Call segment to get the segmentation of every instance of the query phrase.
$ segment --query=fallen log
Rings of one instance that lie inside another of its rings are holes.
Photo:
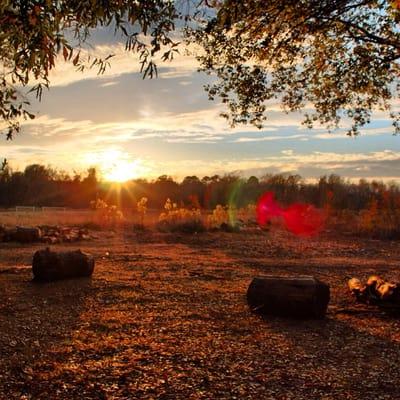
[[[17,229],[15,228],[5,228],[3,237],[3,241],[6,242],[14,241]]]
[[[372,274],[364,285],[358,278],[351,278],[348,282],[348,286],[351,293],[356,299],[358,302],[367,304],[376,305],[385,308],[396,308],[400,309],[400,284],[386,281],[380,277]]]
[[[263,277],[255,277],[249,286],[247,293],[247,301],[252,311],[264,314],[302,318],[324,318],[330,298],[330,289],[328,285],[311,276],[292,277],[265,276]]]
[[[14,240],[21,243],[31,243],[39,241],[41,237],[41,230],[38,228],[33,228],[17,226],[15,231],[13,235],[13,240]]]
[[[31,243],[39,241],[41,238],[41,230],[38,228],[34,228],[18,226],[14,228],[5,228],[2,232],[2,241],[7,242],[14,241],[22,243]]]
[[[34,276],[34,280],[41,281],[52,281],[65,279],[91,276],[94,270],[94,258],[90,255],[82,252],[81,250],[65,252],[54,252],[47,248],[48,249],[36,251],[33,257],[32,270]]]

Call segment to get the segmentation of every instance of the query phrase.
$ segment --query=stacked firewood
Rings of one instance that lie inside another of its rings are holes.
[[[39,242],[54,244],[65,242],[75,242],[83,240],[89,240],[90,236],[87,229],[71,227],[48,226],[30,227],[22,227],[18,226],[13,228],[0,227],[0,241],[7,242],[32,243]]]
[[[358,302],[375,305],[386,308],[400,308],[400,284],[386,281],[378,276],[374,275],[370,277],[364,285],[358,278],[351,278],[348,282],[348,286],[351,292],[355,297]]]
[[[41,239],[41,230],[36,227],[32,228],[28,227],[22,227],[18,226],[13,228],[5,227],[1,227],[0,232],[0,237],[2,242],[13,242],[28,243],[39,242]]]
[[[73,242],[90,239],[89,233],[87,229],[67,227],[51,226],[39,226],[42,233],[41,237],[41,241],[45,243],[54,244],[62,242]]]

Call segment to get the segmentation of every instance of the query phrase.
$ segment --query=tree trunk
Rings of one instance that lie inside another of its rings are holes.
[[[35,253],[33,258],[32,269],[35,281],[52,281],[64,279],[83,277],[88,277],[92,275],[94,268],[94,259],[91,255],[81,252],[81,250],[65,252],[52,252],[48,248],[45,250],[40,250]]]
[[[249,287],[247,293],[247,300],[250,307],[253,311],[265,314],[303,318],[324,318],[330,298],[330,290],[328,285],[311,276],[304,276],[292,278],[288,277],[270,276],[254,278]]]

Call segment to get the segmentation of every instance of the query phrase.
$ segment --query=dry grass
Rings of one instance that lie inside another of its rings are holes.
[[[95,211],[89,210],[69,210],[65,211],[29,211],[25,212],[7,211],[0,211],[0,224],[8,226],[13,226],[17,225],[26,226],[51,225],[56,225],[75,226],[93,223],[96,223],[96,215]]]
[[[105,221],[104,218],[98,210],[86,210],[47,211],[11,211],[0,210],[0,225],[9,226],[38,226],[42,225],[81,226],[88,226],[97,229],[107,229],[114,226],[116,227],[120,226],[131,227],[135,224],[141,225],[144,221],[144,226],[149,229],[155,229],[160,220],[161,211],[157,210],[147,210],[143,218],[141,214],[132,210],[124,210],[122,220],[114,223]],[[203,210],[201,217],[205,225],[210,213]]]
[[[124,217],[119,221],[114,223],[105,221],[101,214],[97,211],[93,210],[68,210],[64,211],[27,211],[23,212],[7,211],[0,211],[0,225],[11,226],[38,226],[42,225],[81,226],[87,226],[98,229],[107,229],[113,226],[127,226],[140,222],[140,214],[128,210],[124,213]],[[145,219],[145,225],[152,228],[158,221],[159,211],[152,210],[147,213]]]
[[[378,310],[357,306],[347,292],[345,275],[365,277],[377,272],[388,279],[399,281],[400,248],[397,243],[343,238],[325,235],[310,240],[298,239],[282,231],[266,232],[255,230],[234,234],[217,232],[192,235],[162,234],[154,232],[100,232],[96,241],[84,243],[82,249],[90,252],[97,258],[94,278],[37,285],[32,283],[29,263],[37,246],[1,245],[0,257],[0,398],[17,399],[300,399],[398,399],[400,347],[400,328],[398,320]],[[253,276],[266,273],[286,275],[311,274],[330,284],[332,297],[327,318],[321,321],[302,321],[274,318],[261,318],[250,313],[245,300],[246,290]],[[56,249],[72,249],[73,245],[58,245]]]

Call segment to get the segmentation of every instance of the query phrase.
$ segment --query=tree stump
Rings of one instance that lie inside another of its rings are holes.
[[[325,316],[330,297],[330,289],[328,285],[311,276],[293,277],[265,276],[263,277],[257,277],[252,280],[247,292],[247,301],[252,311],[260,313],[281,316],[303,318],[314,318],[319,319]]]
[[[72,278],[86,277],[90,277],[94,270],[94,258],[90,255],[82,252],[81,250],[65,252],[54,252],[47,248],[46,250],[39,250],[34,254],[32,266],[32,270],[35,280],[40,281],[53,281]]]

